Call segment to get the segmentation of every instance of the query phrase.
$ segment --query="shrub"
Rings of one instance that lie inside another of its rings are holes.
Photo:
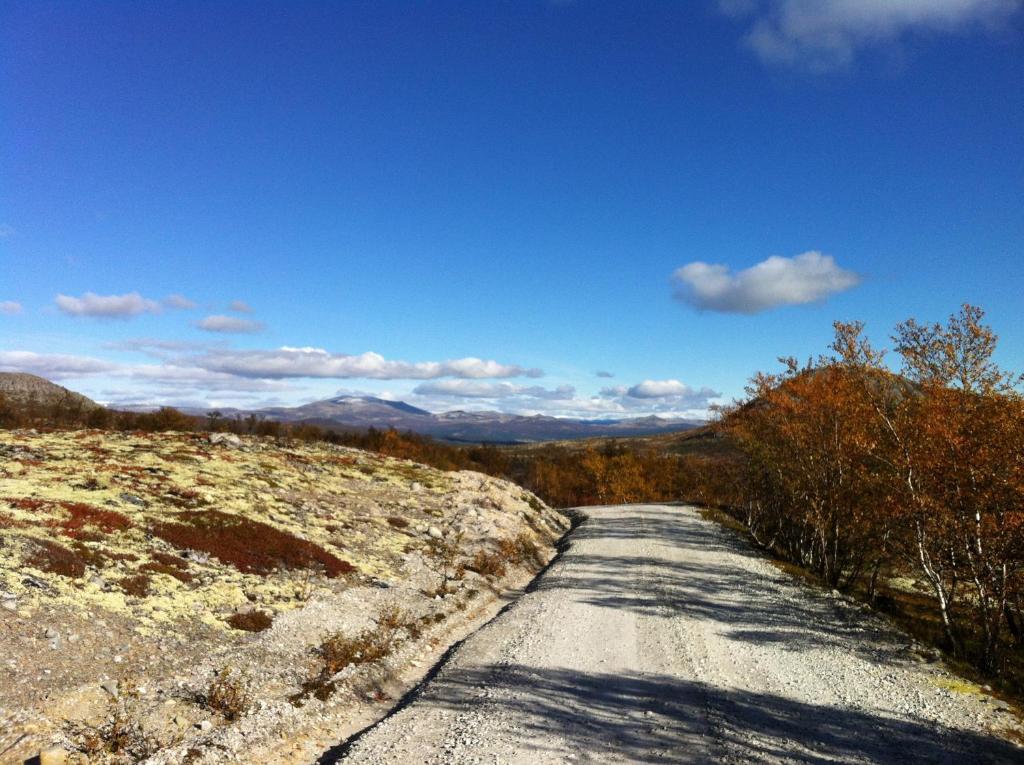
[[[84,575],[86,568],[86,561],[77,553],[49,540],[32,539],[32,543],[38,548],[26,561],[26,565],[42,571],[70,578],[80,578]]]
[[[118,582],[118,585],[122,591],[131,596],[142,598],[149,594],[151,582],[151,578],[146,574],[139,574],[133,576],[125,577]]]
[[[419,623],[398,606],[389,606],[384,608],[378,617],[376,627],[367,630],[354,637],[347,637],[339,633],[329,636],[320,647],[320,653],[324,661],[324,669],[322,674],[326,678],[332,676],[351,664],[363,664],[377,661],[390,654],[393,649],[401,640],[400,634],[403,630],[414,639],[420,635]]]
[[[218,673],[205,692],[199,696],[198,700],[201,705],[230,721],[241,717],[248,709],[250,702],[245,686],[244,680],[234,668],[228,667]]]
[[[155,562],[151,562],[140,566],[140,571],[168,575],[184,583],[191,583],[194,579],[193,575],[189,572],[173,566]]]
[[[238,613],[232,614],[227,620],[228,624],[233,628],[239,630],[253,632],[258,632],[266,630],[272,626],[273,620],[273,616],[261,611],[249,611],[251,612]]]
[[[130,519],[118,512],[99,508],[83,503],[62,501],[58,503],[70,516],[57,524],[63,531],[65,535],[74,538],[82,538],[86,536],[85,527],[89,526],[94,527],[106,533],[126,530],[132,526]]]
[[[158,740],[144,731],[140,722],[141,714],[138,689],[131,681],[121,681],[117,700],[111,698],[112,712],[103,724],[95,726],[84,723],[67,722],[65,729],[69,739],[80,753],[85,755],[90,763],[123,762],[139,762],[156,754],[162,747]]]
[[[267,575],[278,569],[306,569],[321,565],[326,576],[332,578],[355,571],[354,567],[313,543],[264,523],[215,510],[181,512],[176,517],[182,522],[157,524],[151,529],[154,535],[181,549],[191,549],[205,552],[245,573]]]
[[[484,550],[479,550],[470,562],[465,566],[468,570],[473,571],[483,576],[489,576],[502,577],[506,572],[506,568],[505,561],[501,554]]]
[[[374,662],[388,655],[391,650],[390,636],[374,630],[368,630],[354,637],[348,637],[339,633],[329,636],[320,647],[320,653],[324,662],[323,674],[329,678],[351,664],[361,664]]]

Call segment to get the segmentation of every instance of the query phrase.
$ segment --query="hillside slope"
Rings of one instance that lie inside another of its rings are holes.
[[[549,558],[568,521],[516,485],[474,473],[449,473],[348,448],[214,434],[0,431],[0,601],[6,629],[0,635],[0,762],[21,762],[53,739],[69,750],[86,748],[90,731],[128,702],[147,737],[161,748],[204,749],[203,740],[235,725],[260,723],[261,736],[274,736],[283,727],[299,730],[312,719],[350,713],[354,695],[366,691],[366,678],[349,665],[343,683],[326,676],[320,645],[332,634],[354,639],[368,631],[388,635],[385,654],[429,640],[443,642],[448,621],[493,599],[506,579],[527,576]],[[209,701],[211,681],[230,668],[254,704],[235,722]],[[136,685],[142,693],[121,693]]]
[[[67,389],[38,376],[24,373],[0,372],[0,397],[21,406],[33,403],[42,406],[62,405],[68,407],[75,407],[86,410],[99,408],[100,405],[83,395]]]

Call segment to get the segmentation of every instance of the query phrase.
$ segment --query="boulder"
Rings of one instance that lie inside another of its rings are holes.
[[[211,445],[222,445],[237,449],[243,445],[241,438],[235,434],[231,433],[211,433],[208,440]]]

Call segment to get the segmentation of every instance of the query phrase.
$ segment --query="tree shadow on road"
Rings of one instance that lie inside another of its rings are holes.
[[[1019,763],[1024,757],[1022,749],[1001,739],[929,723],[888,718],[881,715],[804,703],[778,696],[719,688],[662,675],[620,675],[506,665],[469,670],[446,670],[415,700],[420,710],[431,707],[455,714],[485,710],[489,719],[501,721],[501,734],[520,757],[534,753],[538,760],[550,761],[571,751],[581,754],[577,762],[616,762],[681,764],[732,762],[841,763],[940,763],[944,765]],[[349,742],[320,763],[341,763],[353,742]],[[488,700],[481,702],[479,689],[490,688]]]
[[[697,522],[672,508],[650,508],[626,518],[590,517],[576,532],[573,553],[537,585],[536,591],[575,589],[586,603],[655,618],[674,618],[682,616],[722,625],[723,636],[751,644],[771,644],[796,652],[836,646],[878,663],[906,662],[912,660],[904,645],[885,624],[827,593],[809,589],[782,572],[764,571],[764,557],[741,538],[709,523]],[[647,541],[647,556],[581,553],[580,549],[589,538]],[[694,553],[690,560],[680,560],[688,549]]]

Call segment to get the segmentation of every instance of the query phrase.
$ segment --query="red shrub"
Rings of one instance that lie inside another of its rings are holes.
[[[354,571],[354,567],[313,543],[263,523],[227,513],[212,510],[181,512],[177,516],[181,523],[162,523],[154,525],[151,533],[181,549],[192,549],[208,553],[245,573],[267,575],[278,569],[304,569],[322,567],[327,577],[334,577]]]
[[[44,507],[48,504],[45,500],[34,498],[7,498],[7,501],[11,506],[21,510],[36,511]]]
[[[150,577],[146,574],[140,574],[123,578],[118,583],[119,587],[127,594],[141,598],[148,595],[151,582]]]
[[[228,624],[235,629],[240,630],[254,632],[264,631],[272,626],[273,618],[267,613],[260,611],[253,611],[244,613],[236,613],[230,616],[227,620]]]
[[[89,538],[96,538],[95,534],[91,535],[85,531],[85,527],[92,527],[107,533],[126,530],[132,526],[131,521],[124,515],[115,511],[101,509],[88,504],[63,501],[57,504],[69,513],[70,517],[56,524],[68,537],[84,539]]]
[[[86,568],[86,561],[77,553],[51,541],[34,539],[32,543],[38,547],[37,551],[26,560],[26,565],[47,572],[71,578],[79,578],[84,575]]]
[[[151,562],[141,566],[139,570],[148,572],[165,574],[175,578],[184,583],[191,583],[194,579],[193,575],[184,569],[175,566],[157,562]]]

